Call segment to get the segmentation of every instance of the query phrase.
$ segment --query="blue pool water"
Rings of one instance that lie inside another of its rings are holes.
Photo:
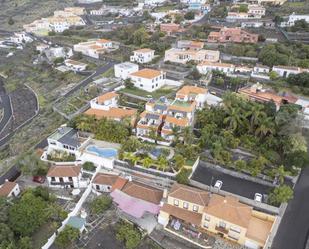
[[[117,149],[111,148],[101,148],[96,146],[90,145],[92,146],[88,146],[86,150],[89,152],[95,153],[96,154],[101,157],[107,158],[116,157],[118,153]]]
[[[157,158],[160,157],[160,156],[162,152],[160,148],[155,148],[149,152],[151,153],[151,154]]]

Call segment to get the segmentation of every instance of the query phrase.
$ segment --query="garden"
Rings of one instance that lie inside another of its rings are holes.
[[[247,82],[247,79],[242,78],[238,77],[228,77],[225,73],[218,71],[213,71],[212,74],[212,79],[210,83],[210,86],[218,88],[223,90],[227,90],[237,92],[240,88],[245,86]]]

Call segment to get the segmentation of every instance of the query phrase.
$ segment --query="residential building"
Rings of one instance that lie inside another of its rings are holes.
[[[164,23],[160,24],[160,31],[165,32],[169,35],[173,34],[174,33],[182,32],[183,30],[180,25],[181,24],[169,23],[165,23],[163,24]]]
[[[15,197],[19,195],[20,193],[20,191],[19,184],[15,182],[11,182],[7,180],[0,186],[0,197],[7,197],[7,198],[11,197]]]
[[[74,51],[79,52],[80,52],[85,55],[91,57],[98,59],[100,56],[101,55],[119,47],[112,41],[104,39],[99,39],[97,40],[90,40],[86,42],[82,42],[74,45]]]
[[[87,64],[73,60],[69,59],[68,59],[64,62],[66,66],[67,67],[71,70],[75,72],[80,72],[86,70],[87,66]]]
[[[217,43],[215,42],[222,43],[228,42],[241,43],[257,43],[258,41],[258,35],[256,34],[252,34],[237,27],[235,28],[230,28],[224,27],[218,32],[210,32],[209,36],[208,37],[208,42],[212,42]]]
[[[297,74],[305,72],[309,72],[309,69],[299,68],[301,67],[285,66],[273,66],[272,71],[276,72],[280,77],[287,77],[291,74]]]
[[[274,222],[276,217],[259,211],[254,210],[251,206],[241,203],[237,198],[230,196],[222,196],[191,187],[175,183],[168,194],[167,201],[162,207],[158,218],[158,222],[163,225],[166,229],[171,231],[177,234],[177,230],[173,231],[173,221],[177,220],[183,227],[190,230],[190,227],[197,229],[203,233],[208,233],[217,234],[227,239],[238,243],[249,248],[263,248],[272,230]]]
[[[140,114],[140,119],[136,127],[136,135],[139,137],[151,137],[151,134],[156,135],[158,135],[161,129],[163,124],[163,120],[164,116],[161,114],[157,113],[153,113],[146,111],[145,111]]]
[[[264,5],[268,6],[266,5],[281,5],[287,1],[288,0],[250,0],[247,2],[249,2],[253,4]]]
[[[112,192],[113,188],[114,185],[115,187],[115,183],[119,184],[119,179],[122,179],[123,181],[123,186],[127,181],[127,180],[122,178],[115,174],[109,174],[101,173],[97,173],[92,182],[92,186],[94,191],[99,192]]]
[[[54,151],[61,151],[69,154],[76,155],[77,150],[81,147],[82,144],[86,142],[87,138],[81,137],[78,131],[72,128],[64,126],[62,126],[57,129],[54,133],[47,138],[48,146],[47,154],[49,154]]]
[[[259,64],[256,64],[253,69],[254,74],[255,73],[262,74],[268,74],[270,72],[270,68],[267,66]]]
[[[111,119],[117,121],[121,121],[125,119],[131,120],[130,121],[133,126],[134,126],[136,118],[137,112],[137,110],[135,109],[130,108],[126,107],[120,107],[118,104],[119,99],[119,95],[117,93],[113,92],[108,92],[98,97],[97,97],[90,101],[90,109],[89,109],[83,114],[90,115],[94,115],[96,119],[100,119],[104,118]]]
[[[303,15],[301,15],[293,13],[290,16],[289,14],[288,20],[284,22],[281,23],[280,26],[285,27],[289,27],[294,26],[296,21],[304,20],[305,22],[309,23],[309,14]]]
[[[145,110],[148,112],[160,114],[164,114],[163,115],[167,114],[168,104],[169,106],[170,102],[166,97],[161,97],[157,100],[152,99],[147,102],[145,106]]]
[[[47,175],[46,175],[48,183],[50,187],[74,188],[77,188],[86,187],[87,185],[83,179],[82,180],[82,175],[81,166],[71,165],[54,165],[49,168]]]
[[[260,5],[248,5],[248,14],[253,17],[256,18],[263,18],[261,17],[265,16],[266,11],[265,7],[264,7]]]
[[[162,4],[167,0],[143,0],[144,4],[148,6],[157,6]]]
[[[166,74],[165,72],[151,69],[143,69],[129,75],[130,78],[135,87],[136,87],[149,92],[152,92],[162,87],[166,82]]]
[[[204,88],[194,86],[190,86],[188,85],[183,87],[176,93],[176,97],[175,99],[180,101],[191,102],[195,101],[197,110],[198,109],[202,109],[204,106],[207,100],[207,96],[208,90]]]
[[[184,64],[190,61],[198,62],[205,61],[215,62],[219,61],[220,57],[220,53],[219,51],[209,50],[199,49],[201,50],[184,49],[172,48],[170,49],[165,51],[165,54],[164,61],[167,61]]]
[[[240,12],[228,12],[226,19],[229,20],[244,19],[249,19],[249,15],[248,13]]]
[[[41,52],[44,53],[47,59],[51,62],[58,58],[62,58],[65,59],[69,58],[73,56],[73,52],[71,48],[65,47],[48,47]]]
[[[163,195],[163,191],[159,189],[143,184],[139,182],[130,180],[125,183],[121,188],[121,186],[112,191],[111,196],[113,200],[117,205],[120,210],[134,220],[144,217],[146,215],[158,215],[160,210],[160,205]]]
[[[276,106],[277,110],[279,110],[281,105],[292,103],[294,103],[298,100],[294,96],[288,95],[282,95],[284,96],[279,95],[270,89],[263,88],[262,84],[257,83],[255,85],[249,86],[244,87],[238,90],[238,93],[244,96],[245,96],[251,100],[259,102],[273,102]]]
[[[185,49],[198,50],[203,49],[204,45],[204,42],[197,41],[185,40],[181,40],[177,41],[177,43],[176,47],[179,49]]]
[[[138,71],[139,70],[139,66],[136,64],[129,62],[126,62],[122,63],[114,65],[114,71],[115,77],[120,78],[124,80],[128,79],[130,74]]]
[[[151,62],[154,58],[154,55],[155,51],[151,49],[145,48],[141,49],[140,49],[133,51],[133,56],[130,56],[130,61],[133,62],[141,63],[142,64]]]
[[[235,65],[227,63],[215,62],[211,62],[203,61],[197,65],[197,69],[201,74],[205,74],[208,72],[215,71],[219,71],[224,73],[229,74],[233,73],[235,70]]]
[[[9,38],[10,41],[18,44],[29,43],[31,43],[33,40],[27,33],[23,32],[17,32],[19,33],[14,33],[14,35]]]

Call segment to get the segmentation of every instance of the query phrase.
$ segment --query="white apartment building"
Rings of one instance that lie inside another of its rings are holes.
[[[131,62],[135,62],[143,64],[143,63],[147,63],[151,62],[154,58],[154,55],[155,51],[151,49],[146,48],[142,48],[144,49],[141,49],[133,51],[134,54],[131,57],[130,55],[130,60]]]
[[[299,67],[285,66],[273,66],[272,71],[276,72],[280,77],[287,77],[291,74],[298,74],[304,72],[309,72],[309,69],[304,69]]]
[[[64,62],[66,66],[67,67],[71,70],[75,72],[80,72],[86,70],[87,66],[87,64],[73,60],[69,59],[68,59]]]
[[[248,5],[248,14],[256,18],[260,18],[264,16],[265,16],[266,11],[265,7],[264,7],[260,5]]]
[[[204,61],[197,65],[197,69],[201,74],[205,74],[208,72],[213,71],[215,70],[220,71],[227,74],[232,73],[235,71],[235,65],[227,63],[214,62],[210,62]]]
[[[128,76],[131,74],[138,71],[139,70],[139,66],[136,64],[129,62],[125,62],[123,63],[122,63],[114,65],[114,71],[115,77],[120,78],[124,80],[125,80],[130,77]]]
[[[303,20],[305,20],[308,24],[309,22],[309,14],[305,15],[298,15],[294,13],[289,16],[287,21],[281,23],[280,26],[285,27],[289,27],[294,26],[296,21]]]
[[[151,69],[143,69],[134,73],[130,74],[130,78],[135,87],[142,89],[149,92],[152,92],[162,87],[166,82],[166,74],[165,72]]]

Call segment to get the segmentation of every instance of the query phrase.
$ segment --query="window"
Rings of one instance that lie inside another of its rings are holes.
[[[189,206],[187,202],[183,202],[183,208],[188,209],[188,205]]]
[[[208,223],[204,223],[203,226],[204,228],[208,228],[209,227]]]
[[[140,84],[140,87],[143,87],[143,84]]]
[[[210,221],[210,217],[206,215],[205,217],[205,221]]]
[[[237,227],[232,226],[231,225],[230,230],[234,232],[239,233],[241,232],[241,229]]]
[[[69,181],[73,181],[73,178],[71,177],[69,177]]]
[[[99,190],[100,190],[100,186],[98,185],[96,185],[96,189]]]
[[[154,85],[152,85],[152,88],[154,88]]]
[[[197,212],[198,210],[198,206],[194,205],[193,206],[193,211]]]
[[[179,201],[178,200],[174,200],[174,204],[175,206],[179,206]]]
[[[226,223],[225,223],[222,221],[219,222],[219,227],[224,228],[226,227]]]
[[[51,181],[55,181],[55,177],[51,177]]]

